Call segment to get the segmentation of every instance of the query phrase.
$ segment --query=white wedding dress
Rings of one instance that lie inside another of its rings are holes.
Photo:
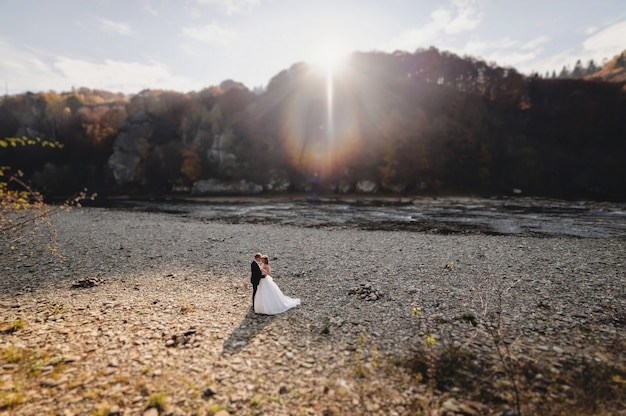
[[[291,298],[283,294],[270,275],[267,275],[260,280],[254,300],[254,312],[259,314],[274,315],[284,312],[291,308],[298,306],[301,302],[300,299]]]

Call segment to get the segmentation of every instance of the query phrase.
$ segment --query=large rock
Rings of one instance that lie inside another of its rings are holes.
[[[152,136],[154,129],[154,125],[152,117],[146,113],[142,112],[131,114],[120,128],[119,131],[121,132],[125,132],[132,136],[139,137],[148,137]]]
[[[402,193],[406,190],[407,186],[406,184],[402,183],[394,183],[396,184],[392,184],[388,187],[391,192],[396,193]]]
[[[341,194],[347,194],[352,192],[354,188],[353,184],[349,182],[344,180],[340,180],[337,184],[337,192]]]
[[[108,161],[108,165],[117,184],[141,183],[146,179],[140,176],[141,171],[138,166],[143,158],[145,158],[149,150],[149,138],[153,135],[154,128],[152,120],[149,115],[140,112],[130,116],[120,128],[119,133],[113,144],[113,152]]]
[[[266,190],[274,192],[284,192],[288,191],[291,185],[288,174],[284,170],[276,169],[272,169],[269,173],[269,177],[268,181],[266,185]]]
[[[137,138],[133,138],[125,133],[120,133],[116,139],[114,146],[114,150],[108,161],[108,165],[115,179],[116,183],[121,184],[140,182],[142,178],[137,177],[139,171],[137,168],[141,160],[141,153]]]
[[[216,179],[209,179],[207,180],[201,180],[194,182],[191,191],[192,195],[205,195],[228,194],[257,194],[263,192],[263,186],[243,180],[237,181],[223,181]]]
[[[361,193],[376,193],[378,190],[378,185],[376,182],[368,180],[362,180],[356,183],[356,192]]]
[[[235,154],[230,151],[232,144],[232,134],[215,135],[211,148],[207,152],[207,159],[213,166],[217,167],[218,172],[222,175],[229,177],[233,176],[239,169],[239,163]]]

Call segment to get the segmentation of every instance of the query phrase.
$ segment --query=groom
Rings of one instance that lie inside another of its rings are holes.
[[[260,266],[261,260],[262,255],[259,253],[255,253],[254,260],[251,264],[251,282],[253,287],[252,302],[252,307],[254,311],[254,300],[257,290],[260,279],[265,277],[262,273]]]

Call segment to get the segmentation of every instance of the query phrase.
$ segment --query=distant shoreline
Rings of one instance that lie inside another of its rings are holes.
[[[189,194],[175,193],[153,194],[124,194],[99,197],[92,201],[87,201],[85,205],[98,206],[102,203],[123,201],[199,202],[222,203],[272,201],[274,202],[289,201],[335,203],[363,203],[374,204],[378,203],[393,204],[409,204],[415,201],[453,201],[490,200],[495,201],[578,202],[582,201],[589,204],[622,204],[626,205],[626,201],[614,200],[598,200],[582,198],[568,198],[522,195],[470,195],[452,194],[434,195],[388,194],[348,193],[344,194],[332,193],[315,194],[301,192],[297,193],[271,193],[249,194],[222,194],[195,196]]]

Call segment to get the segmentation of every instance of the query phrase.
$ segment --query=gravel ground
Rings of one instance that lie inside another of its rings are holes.
[[[0,312],[0,414],[105,414],[114,415],[155,414],[265,414],[270,415],[331,414],[491,414],[514,409],[514,386],[522,392],[522,406],[528,415],[540,407],[548,413],[578,406],[573,378],[561,377],[573,362],[603,364],[617,387],[601,406],[587,411],[598,414],[620,414],[619,407],[624,405],[626,316],[625,238],[543,238],[483,235],[442,235],[397,231],[368,231],[339,228],[305,228],[281,225],[239,224],[195,220],[184,216],[94,208],[85,208],[60,215],[55,220],[63,263],[39,247],[1,254]],[[493,390],[490,394],[465,391],[463,386],[433,387],[401,364],[425,352],[467,350],[474,352],[474,363],[496,363],[479,389]],[[275,281],[288,296],[301,298],[302,306],[275,317],[252,314],[249,265],[256,251],[269,254]],[[507,366],[522,362],[534,362],[536,373],[507,375]],[[500,360],[492,341],[497,330],[508,347]],[[372,301],[360,299],[360,285],[366,285],[381,297]],[[424,334],[435,337],[433,349],[424,346]],[[414,301],[421,310],[419,320],[411,314]]]

